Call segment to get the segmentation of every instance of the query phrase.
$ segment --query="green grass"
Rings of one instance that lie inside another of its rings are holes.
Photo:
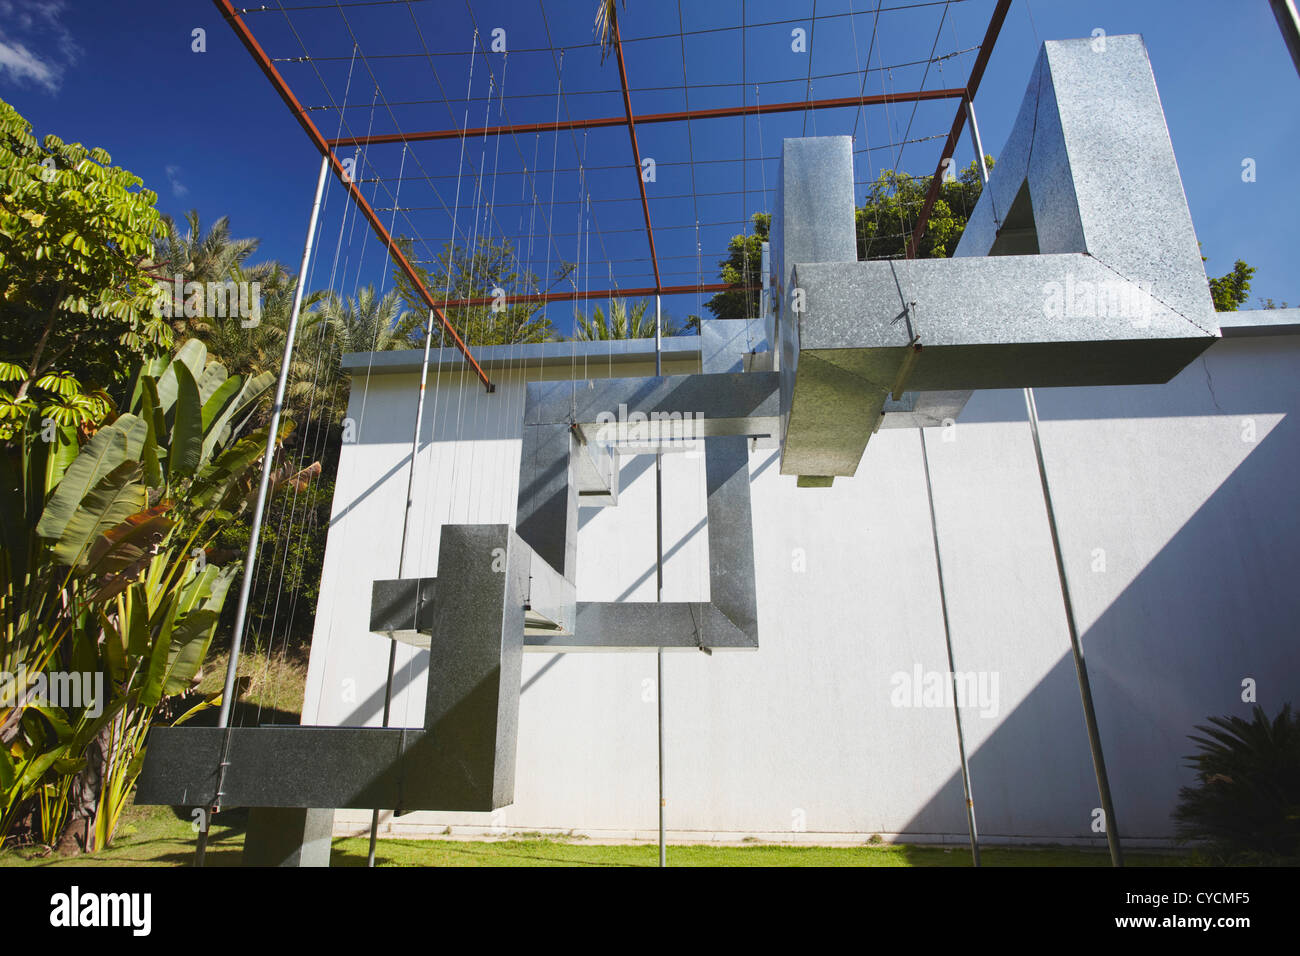
[[[235,723],[253,725],[266,722],[298,723],[305,689],[308,659],[307,648],[297,647],[286,652],[278,650],[270,655],[265,650],[249,649],[240,658],[240,684]],[[218,694],[223,688],[229,653],[222,651],[211,655],[204,663],[199,690],[204,695]],[[215,710],[207,713],[211,723],[215,721]],[[200,726],[205,721],[195,720]]]
[[[613,845],[534,834],[517,834],[507,840],[380,839],[376,863],[385,866],[562,866],[651,867],[657,865],[657,845]],[[669,845],[668,858],[671,866],[970,866],[970,853],[966,848],[879,844],[834,847],[773,845],[747,841],[742,845]],[[90,856],[44,856],[33,847],[0,850],[0,866],[188,866],[193,864],[196,835],[189,822],[167,807],[127,806],[112,846]],[[241,680],[246,682],[237,710],[236,723],[254,724],[266,720],[295,723],[301,704],[306,673],[306,655],[253,653],[241,660]],[[1105,850],[1054,847],[1031,848],[985,848],[981,860],[987,866],[1109,866]],[[238,866],[241,860],[247,812],[235,810],[224,813],[214,819],[206,860],[209,866]],[[368,849],[367,838],[335,838],[331,866],[365,866]],[[1126,853],[1129,866],[1188,866],[1195,861],[1187,853]],[[226,660],[223,653],[206,661],[200,690],[207,694],[221,689]],[[208,711],[193,722],[200,724],[213,722],[216,712]]]
[[[414,839],[381,839],[376,862],[384,866],[558,866],[651,867],[657,864],[656,845],[611,845],[554,837],[515,838],[500,840]],[[879,844],[846,847],[794,846],[748,843],[741,845],[669,845],[668,858],[671,866],[866,866],[871,867],[970,866],[970,854],[966,848]],[[125,811],[115,843],[100,854],[74,857],[40,856],[28,848],[0,851],[0,866],[187,866],[193,863],[195,835],[188,823],[166,807],[130,807]],[[987,866],[1109,866],[1106,851],[1044,846],[1040,848],[985,848],[981,860]],[[245,815],[237,810],[218,816],[209,844],[206,863],[211,866],[238,866],[242,855]],[[368,841],[365,837],[333,840],[332,866],[365,866]],[[1136,852],[1125,855],[1129,866],[1187,866],[1194,861],[1186,854]]]

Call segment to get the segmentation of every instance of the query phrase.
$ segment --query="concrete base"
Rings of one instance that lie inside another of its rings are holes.
[[[257,807],[250,809],[248,826],[243,853],[243,865],[265,867],[328,867],[330,863],[331,840],[335,813],[334,809]]]

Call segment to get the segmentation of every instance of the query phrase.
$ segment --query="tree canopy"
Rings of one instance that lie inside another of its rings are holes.
[[[150,358],[172,347],[172,329],[155,310],[154,281],[143,266],[153,253],[151,237],[160,225],[155,193],[142,187],[141,178],[112,164],[108,152],[65,142],[51,134],[38,143],[27,120],[0,99],[0,289],[4,305],[0,306],[0,379],[18,383],[14,393],[4,390],[0,418],[13,421],[33,405],[28,393],[43,380],[48,394],[72,401],[85,389],[121,383],[130,364],[123,356]],[[74,418],[78,405],[67,406]]]
[[[447,243],[431,264],[415,263],[410,240],[399,239],[398,244],[413,263],[415,271],[436,302],[445,299],[499,299],[493,303],[470,306],[450,306],[443,312],[467,345],[485,346],[543,342],[553,337],[555,330],[539,303],[507,303],[508,296],[540,293],[537,275],[522,267],[512,243],[507,239],[481,238],[471,250],[459,244]],[[422,317],[419,327],[422,333],[429,307],[403,271],[395,266],[393,273],[401,298],[408,308]],[[452,344],[441,323],[434,321],[433,342],[435,348]]]

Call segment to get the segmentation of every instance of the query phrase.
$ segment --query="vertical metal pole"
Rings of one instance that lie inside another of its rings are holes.
[[[1040,440],[1038,416],[1032,388],[1025,388],[1024,392],[1060,585],[1095,774],[1105,820],[1107,840],[1113,867],[1123,867],[1122,850],[1088,676],[1071,601]],[[965,101],[975,151],[982,178],[986,185],[989,177],[984,158],[973,102],[968,97]]]
[[[1093,764],[1104,816],[1107,840],[1113,867],[1123,867],[1122,852],[1087,669],[1080,642],[1068,585],[1040,439],[1038,418],[1033,390],[1027,387],[1024,392],[1040,478],[1064,606]]]
[[[949,674],[954,690],[954,708],[959,756],[968,828],[974,866],[981,866],[980,852],[976,822],[973,807],[973,798],[957,689],[957,682],[944,577],[937,531],[937,522],[924,428],[918,427],[927,493],[945,638]]]
[[[250,538],[232,635],[232,641],[217,726],[228,730],[233,704],[234,691],[252,584],[254,579],[259,542],[275,448],[296,334],[329,164],[329,157],[323,154],[317,180],[307,233],[286,335],[284,351],[267,438],[258,494],[254,508]],[[198,842],[195,865],[202,866],[204,862],[210,815],[205,814]],[[214,812],[220,805],[221,790],[228,754],[229,736],[228,731],[223,744]]]
[[[664,767],[663,647],[657,649],[656,699],[657,703],[658,781],[659,808],[658,813],[659,867],[666,867]],[[656,570],[657,592],[656,601],[661,603],[663,599],[663,564],[662,499],[662,450],[656,450]],[[655,355],[656,377],[662,376],[662,344],[661,303],[660,296],[656,295],[655,306]]]
[[[770,317],[771,303],[771,287],[770,274],[771,270],[770,243],[764,242],[761,246],[761,269],[762,275],[760,301],[760,316],[767,341],[768,350],[775,355],[777,348],[775,330],[775,321]]]
[[[968,117],[973,148],[975,153],[978,166],[983,182],[987,184],[989,177],[972,99],[968,97],[964,101]]]
[[[411,452],[403,520],[397,577],[401,579],[404,575],[404,570],[410,514],[413,503],[413,487],[425,401],[434,316],[431,309],[428,317]],[[382,727],[389,727],[390,720],[397,642],[392,639],[388,661]],[[376,808],[372,812],[367,867],[374,867],[380,810]]]
[[[1297,11],[1295,0],[1270,0],[1274,14],[1296,68],[1300,73],[1300,15]]]

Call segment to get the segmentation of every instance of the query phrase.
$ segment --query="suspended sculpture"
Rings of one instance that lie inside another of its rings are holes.
[[[152,735],[136,798],[140,804],[256,807],[245,852],[252,861],[326,863],[334,808],[488,811],[512,803],[523,651],[756,649],[759,641],[748,462],[751,441],[781,446],[781,472],[814,487],[853,473],[878,427],[937,425],[956,418],[973,388],[1161,383],[1167,381],[1216,340],[1219,330],[1152,73],[1141,37],[1109,37],[1102,53],[1087,40],[1044,43],[1014,127],[952,260],[856,261],[852,143],[846,136],[785,140],[771,238],[775,313],[764,318],[773,355],[765,370],[746,371],[743,351],[705,322],[702,374],[527,384],[516,525],[443,525],[436,577],[374,582],[371,631],[430,649],[423,728],[327,727],[157,728]],[[652,450],[663,437],[609,429],[608,410],[626,408],[626,419],[680,416],[673,437],[703,440],[707,480],[710,601],[681,603],[587,602],[576,598],[579,503],[617,506],[620,445]]]

